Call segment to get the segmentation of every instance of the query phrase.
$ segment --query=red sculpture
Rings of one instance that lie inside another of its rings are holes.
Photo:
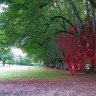
[[[66,34],[62,32],[62,33],[57,34],[54,39],[58,46],[60,51],[61,56],[63,59],[69,70],[72,76],[75,72],[80,72],[84,70],[87,63],[88,64],[93,64],[93,59],[96,57],[94,49],[93,34],[92,27],[85,26],[84,29],[84,33],[81,35],[79,37],[71,34],[67,33]],[[76,34],[76,32],[73,28],[70,28],[67,30],[73,33]]]

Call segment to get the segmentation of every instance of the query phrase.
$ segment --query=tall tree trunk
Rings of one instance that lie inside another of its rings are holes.
[[[3,68],[5,65],[5,61],[3,61]]]
[[[63,61],[61,63],[61,59],[64,60],[61,58],[59,49],[56,45],[55,48],[57,55],[58,62],[60,66],[60,67],[62,70],[64,66],[62,65],[64,65]]]
[[[62,17],[63,16],[62,11],[60,4],[60,0],[55,0],[57,7],[59,11],[59,13]],[[65,23],[63,20],[63,28],[65,29],[66,28]]]
[[[90,3],[91,7],[92,20],[93,32],[93,40],[95,53],[96,55],[96,28],[95,15],[95,11],[94,7],[92,3]],[[96,73],[96,60],[94,60],[94,70]]]
[[[70,0],[70,4],[71,4],[73,9],[76,20],[76,22],[78,26],[78,35],[80,35],[83,31],[82,23],[81,19],[79,15],[79,13],[74,2],[71,0]]]
[[[88,26],[90,26],[90,18],[89,9],[88,0],[85,0],[85,3],[86,9],[85,9],[87,14],[86,18],[88,21]]]
[[[9,61],[9,67],[10,65],[10,59]]]
[[[96,24],[95,19],[95,10],[92,4],[91,3],[91,8],[92,20],[93,31],[96,36],[96,25],[95,22]]]

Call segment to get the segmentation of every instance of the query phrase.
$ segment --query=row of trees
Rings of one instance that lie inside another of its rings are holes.
[[[12,55],[8,54],[4,54],[0,53],[0,61],[4,62],[3,63],[3,67],[4,66],[6,61],[9,63],[9,67],[10,65],[13,60]]]
[[[4,64],[9,64],[9,66],[12,65],[33,65],[32,62],[32,60],[27,56],[20,56],[22,55],[14,56],[16,55],[12,52],[11,48],[6,48],[2,47],[4,48],[1,47],[0,52],[0,60],[4,67],[6,65]]]
[[[17,46],[21,48],[26,52],[27,52],[30,57],[35,61],[43,62],[47,64],[47,66],[51,66],[48,64],[50,64],[54,63],[56,67],[58,64],[56,66],[56,62],[61,63],[62,59],[58,48],[54,41],[54,36],[59,33],[62,32],[66,32],[65,30],[71,26],[74,27],[74,23],[75,24],[79,26],[77,30],[75,27],[75,29],[79,38],[79,35],[84,33],[83,30],[83,28],[86,17],[89,21],[91,17],[92,19],[92,21],[94,33],[95,33],[95,18],[96,16],[95,11],[96,5],[96,1],[92,0],[0,0],[1,5],[2,3],[8,6],[8,7],[4,12],[0,14],[0,29],[1,27],[0,35],[2,32],[3,36],[4,37],[0,37],[1,38],[7,38],[0,41],[4,40],[8,43],[1,43],[0,42],[1,46],[4,44],[7,46],[13,46],[13,45]],[[68,34],[72,34],[71,32],[67,32]]]
[[[14,60],[14,64],[18,65],[22,65],[33,66],[32,61],[31,59],[26,56],[27,57],[23,57],[19,55],[20,56],[15,57]]]

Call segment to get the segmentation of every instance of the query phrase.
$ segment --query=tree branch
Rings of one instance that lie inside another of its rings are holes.
[[[44,45],[48,43],[50,39],[51,40],[54,36],[55,38],[56,34],[61,33],[67,33],[72,35],[76,37],[78,36],[76,34],[69,31],[62,31],[64,30],[57,32],[56,31],[53,35],[52,33],[52,37],[49,37],[40,44],[41,45],[43,46]]]
[[[77,30],[71,22],[64,17],[62,16],[55,16],[51,18],[51,20],[60,19],[62,19],[72,26],[78,35],[78,31]]]

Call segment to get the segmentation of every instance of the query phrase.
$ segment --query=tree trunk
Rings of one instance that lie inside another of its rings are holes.
[[[85,0],[86,11],[87,15],[86,18],[88,21],[88,26],[90,26],[90,18],[89,9],[88,0]]]
[[[3,61],[3,68],[5,65],[5,61]]]
[[[95,17],[95,11],[94,7],[92,3],[90,3],[91,7],[92,20],[93,32],[94,35],[93,36],[94,49],[96,55],[96,30]],[[96,60],[94,60],[94,70],[96,73]]]
[[[75,3],[71,0],[70,1],[70,3],[72,6],[74,13],[77,25],[78,25],[78,35],[82,34],[80,33],[83,32],[82,22],[77,9]]]
[[[9,67],[10,65],[10,59],[9,61]]]

